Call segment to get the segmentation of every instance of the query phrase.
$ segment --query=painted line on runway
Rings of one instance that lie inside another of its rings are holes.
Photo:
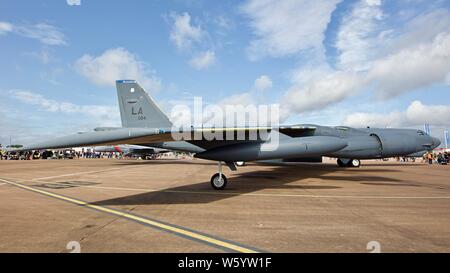
[[[71,173],[67,174],[53,176],[43,177],[31,179],[33,181],[45,180],[48,179],[57,178],[71,176],[86,174],[90,174],[95,173],[105,172],[109,171],[123,169],[119,167],[115,168],[112,168],[99,170],[84,172]]]
[[[85,174],[89,174],[105,172],[117,170],[126,169],[132,168],[141,167],[141,165],[133,165],[135,166],[130,166],[120,167],[110,168],[106,169],[96,170],[84,172],[80,172],[65,174],[52,176],[29,179],[32,181],[47,180],[47,179],[58,178],[63,177],[80,175]],[[16,180],[20,180],[22,179],[18,179]]]
[[[95,186],[81,186],[79,187],[90,188],[104,189],[117,190],[129,191],[148,192],[159,192],[189,194],[196,194],[219,195],[244,196],[259,196],[282,197],[294,197],[317,198],[330,198],[353,199],[450,199],[450,196],[368,196],[336,195],[315,195],[311,194],[307,195],[301,194],[282,194],[260,193],[243,193],[237,192],[215,191],[184,191],[180,190],[158,189],[131,188],[116,187]]]
[[[0,178],[0,181],[17,187],[61,200],[74,204],[121,217],[130,220],[161,230],[169,232],[184,238],[199,242],[230,252],[253,253],[257,253],[261,251],[233,242],[218,238],[214,236],[195,231],[187,228],[166,223],[156,220],[106,207],[92,204],[85,201],[39,189],[11,181],[5,180]]]

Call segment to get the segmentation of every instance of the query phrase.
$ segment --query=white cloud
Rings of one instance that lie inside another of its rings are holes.
[[[263,101],[261,94],[261,92],[270,89],[272,86],[272,81],[268,75],[262,75],[256,79],[254,83],[252,88],[247,92],[240,93],[228,96],[218,101],[217,105],[224,107],[228,105],[231,106],[255,106],[260,105]]]
[[[421,124],[428,123],[432,124],[436,126],[450,126],[450,105],[424,105],[419,101],[415,101],[411,103],[406,112],[406,117],[413,125],[417,125]]]
[[[43,47],[40,51],[24,52],[23,55],[28,56],[30,56],[37,59],[44,64],[48,64],[51,62],[56,60],[55,56],[54,58],[53,56],[48,48],[49,47]]]
[[[294,85],[285,95],[283,99],[282,105],[286,106],[289,111],[300,113],[317,110],[319,110],[331,104],[342,101],[349,96],[356,93],[363,83],[356,73],[340,71],[334,71],[336,72],[326,73],[310,80],[304,85]]]
[[[11,97],[20,101],[26,104],[37,106],[41,109],[45,111],[56,113],[75,114],[85,114],[91,117],[99,120],[104,121],[118,120],[118,112],[117,107],[110,106],[94,105],[79,105],[68,102],[61,102],[54,100],[46,98],[40,94],[34,93],[29,91],[21,90],[11,90],[8,92]]]
[[[7,22],[0,22],[0,35],[5,34],[12,31],[13,29],[13,25]]]
[[[304,0],[250,0],[240,8],[246,16],[250,19],[250,24],[256,37],[250,44],[248,48],[248,52],[250,59],[255,60],[265,56],[278,57],[295,54],[307,50],[313,50],[315,54],[323,55],[323,49],[322,43],[324,39],[324,32],[330,20],[331,14],[340,0],[318,0],[314,1]]]
[[[14,26],[14,30],[17,34],[25,37],[34,39],[38,40],[42,43],[48,45],[63,45],[67,44],[65,37],[63,33],[59,31],[59,29],[52,25],[45,23],[37,23],[39,24],[28,26]]]
[[[381,5],[381,0],[365,0],[366,3],[370,6],[377,6]]]
[[[405,22],[404,26],[397,30],[393,29],[389,30],[391,36],[397,35],[395,39],[391,37],[389,42],[384,44],[386,48],[381,50],[387,55],[393,52],[397,52],[402,49],[414,46],[431,41],[440,33],[448,33],[450,29],[450,13],[447,9],[439,8],[412,17],[409,21]]]
[[[258,91],[264,91],[269,89],[272,88],[273,83],[270,77],[266,75],[262,75],[256,79],[254,83],[254,88]]]
[[[345,70],[362,71],[366,73],[360,73],[361,81],[365,82],[369,88],[374,88],[379,98],[388,99],[403,93],[430,86],[434,84],[445,83],[450,71],[450,13],[444,9],[434,9],[421,14],[417,14],[404,23],[402,27],[382,29],[381,26],[387,27],[381,21],[386,18],[381,9],[381,1],[360,0],[349,14],[344,18],[337,38],[336,47],[340,53],[338,57],[340,68]]]
[[[445,83],[450,71],[450,33],[441,33],[429,43],[423,43],[411,48],[404,49],[395,54],[389,56],[375,61],[367,76],[369,82],[371,82],[375,85],[377,94],[384,99],[391,98],[403,93],[432,85],[438,83]]]
[[[216,16],[213,21],[214,21],[215,24],[221,28],[228,30],[234,27],[234,24],[232,20],[227,17],[223,15],[218,15],[220,16]]]
[[[143,62],[135,55],[123,48],[116,48],[114,49],[109,49],[98,56],[92,56],[87,54],[78,59],[75,64],[75,69],[82,75],[95,84],[101,86],[114,86],[116,80],[125,79],[131,79],[139,81],[147,90],[154,91],[159,91],[161,87],[161,83],[153,71],[149,70],[147,64]]]
[[[339,69],[333,69],[326,62],[311,63],[303,66],[296,70],[291,74],[291,78],[293,85],[286,93],[282,101],[283,109],[286,115],[290,115],[292,112],[301,113],[320,110],[328,106],[342,101],[349,97],[358,93],[367,83],[365,69],[367,69],[368,61],[374,39],[372,39],[373,33],[376,29],[376,21],[383,19],[383,14],[379,6],[382,1],[375,1],[361,0],[355,4],[349,13],[344,17],[337,33],[336,48],[338,52],[337,60]]]
[[[193,57],[190,61],[189,64],[196,69],[199,70],[205,69],[211,66],[215,63],[216,58],[215,57],[215,52],[208,50],[209,51],[202,52]]]
[[[221,100],[216,104],[223,110],[223,115],[216,118],[207,115],[206,121],[211,122],[216,125],[237,126],[267,126],[272,125],[274,126],[279,125],[279,110],[278,105],[263,105],[259,104],[259,101],[253,92],[246,92],[244,93],[232,95]]]
[[[214,65],[216,61],[216,49],[222,47],[221,41],[216,41],[210,33],[201,27],[202,22],[198,18],[195,25],[190,15],[187,11],[180,14],[173,12],[168,16],[164,16],[171,26],[170,40],[178,50],[190,55],[189,65],[195,69],[202,70]],[[215,25],[217,32],[215,32],[216,35],[223,36],[225,30],[229,30],[232,26],[231,20],[224,16],[217,16],[212,19],[205,15],[206,17],[205,21]]]
[[[28,38],[35,39],[46,45],[66,45],[67,43],[64,34],[56,27],[52,25],[45,23],[40,23],[33,25],[14,25],[10,23],[6,22],[0,22],[0,34],[10,33],[14,33],[21,36]]]
[[[363,0],[356,3],[349,15],[345,16],[339,28],[337,35],[336,47],[339,53],[338,58],[338,64],[342,70],[343,69],[362,70],[368,68],[369,64],[370,55],[374,53],[379,44],[382,39],[377,34],[379,30],[378,25],[384,16],[381,6],[381,0]]]
[[[407,27],[397,30],[386,30],[378,29],[372,24],[384,17],[378,6],[379,2],[370,2],[375,6],[370,6],[366,0],[360,0],[344,21],[342,30],[345,34],[337,45],[342,54],[337,56],[338,62],[338,69],[333,69],[326,63],[314,65],[304,65],[292,73],[291,78],[293,85],[286,93],[282,101],[283,109],[287,115],[319,110],[330,105],[340,102],[363,91],[373,90],[377,98],[383,100],[391,99],[404,93],[432,86],[438,84],[448,84],[450,76],[450,18],[445,17],[450,13],[443,10],[433,10],[412,18],[406,23]],[[430,29],[428,33],[418,24],[426,18],[433,21],[436,28],[426,25]],[[386,31],[390,32],[387,37],[382,37]],[[442,16],[434,19],[429,15]]]
[[[222,127],[224,123],[228,126],[259,126],[278,125],[280,121],[279,105],[269,104],[264,103],[265,100],[263,91],[270,89],[272,86],[272,80],[266,75],[262,75],[256,79],[251,89],[246,92],[234,94],[221,99],[214,104],[214,106],[220,108],[223,112],[223,116],[216,117],[213,115],[206,115],[203,121],[218,125],[217,122],[222,122]],[[228,122],[233,122],[233,124],[226,123]]]
[[[221,100],[216,104],[223,106],[230,105],[236,106],[237,105],[247,106],[256,104],[256,102],[253,96],[248,91],[244,93],[232,95]]]
[[[420,126],[426,123],[431,124],[434,126],[450,126],[450,106],[446,105],[426,105],[419,101],[413,101],[404,112],[396,111],[388,113],[373,113],[359,112],[350,114],[345,117],[343,124],[348,126],[359,127],[364,127],[368,126],[375,127],[409,127]]]
[[[173,19],[173,23],[172,28],[170,35],[170,39],[175,45],[179,50],[188,49],[191,47],[192,43],[200,41],[203,35],[203,32],[200,26],[195,26],[191,23],[191,19],[190,15],[186,12],[182,13],[184,14],[179,15],[175,13],[171,14],[171,18]]]
[[[440,34],[430,43],[424,43],[411,48],[404,49],[395,54],[374,61],[372,67],[367,71],[358,72],[346,71],[317,71],[313,73],[306,71],[313,78],[295,85],[288,90],[284,98],[283,104],[288,106],[291,111],[299,113],[317,110],[341,101],[367,88],[374,88],[375,94],[382,99],[389,99],[406,92],[419,89],[439,83],[445,84],[450,73],[450,34]],[[296,73],[302,73],[301,69]]]
[[[70,6],[77,6],[81,5],[81,0],[66,0],[67,4]]]
[[[67,132],[89,131],[98,126],[120,126],[120,116],[117,106],[101,105],[78,105],[73,103],[49,99],[37,93],[24,90],[0,90],[0,94],[4,100],[0,100],[0,129],[1,127],[0,142],[4,145],[9,144],[11,135],[13,144],[26,144],[53,137],[67,135]],[[23,103],[26,107],[22,107],[19,102]],[[33,109],[28,112],[27,109]]]

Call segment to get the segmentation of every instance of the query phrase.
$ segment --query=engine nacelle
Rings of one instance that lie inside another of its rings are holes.
[[[341,158],[353,158],[357,159],[372,158],[382,158],[382,145],[380,140],[378,137],[371,135],[361,135],[353,137],[347,139],[348,143],[347,147],[341,150],[331,153],[327,154],[327,156]]]
[[[197,154],[196,157],[206,159],[220,161],[248,161],[283,158],[295,158],[302,157],[319,156],[342,149],[347,146],[347,142],[341,138],[326,136],[314,136],[310,137],[304,137],[284,139],[280,140],[278,143],[260,142],[259,143],[255,142],[229,145],[223,146]]]

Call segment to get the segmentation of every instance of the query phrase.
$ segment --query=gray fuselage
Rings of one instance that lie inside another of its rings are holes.
[[[298,125],[304,127],[308,126],[316,129],[304,135],[292,137],[279,133],[279,147],[273,151],[264,151],[265,140],[238,143],[234,142],[230,144],[225,141],[216,147],[205,149],[202,144],[194,141],[184,141],[152,143],[153,147],[196,153],[196,157],[207,159],[225,161],[250,161],[283,158],[289,158],[319,156],[325,156],[341,158],[366,159],[372,159],[399,156],[405,156],[419,152],[430,150],[440,145],[439,140],[426,134],[422,130],[408,129],[353,128],[341,126],[333,127],[313,125]]]

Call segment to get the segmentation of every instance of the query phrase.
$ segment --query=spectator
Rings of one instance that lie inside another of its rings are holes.
[[[437,157],[437,160],[438,164],[446,165],[447,164],[447,160],[446,162],[444,155],[441,153],[439,153]]]
[[[433,155],[431,152],[427,154],[428,164],[432,164],[433,162]]]

